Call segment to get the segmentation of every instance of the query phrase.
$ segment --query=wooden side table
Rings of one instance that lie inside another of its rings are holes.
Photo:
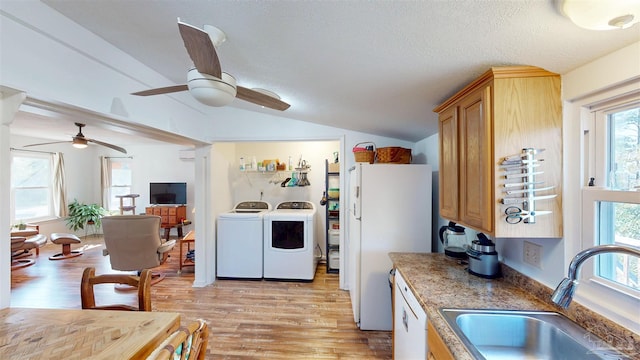
[[[187,246],[187,254],[191,249],[191,244],[195,242],[195,230],[190,230],[185,236],[179,239],[179,269],[178,274],[182,273],[182,268],[186,266],[195,266],[195,261],[190,259],[186,259],[186,254],[183,255],[183,245],[186,244]],[[195,250],[195,243],[194,248]]]
[[[180,240],[183,236],[183,228],[182,230],[183,224],[181,223],[175,224],[165,223],[161,223],[161,228],[164,229],[164,235],[165,241],[169,241],[170,239],[170,231],[173,227],[177,229],[178,236]]]

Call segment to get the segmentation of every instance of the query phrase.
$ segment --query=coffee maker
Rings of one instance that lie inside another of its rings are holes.
[[[466,250],[469,245],[464,227],[458,225],[454,222],[450,221],[448,225],[440,228],[439,233],[439,238],[443,245],[445,254],[450,257],[458,259],[466,259],[467,257]]]

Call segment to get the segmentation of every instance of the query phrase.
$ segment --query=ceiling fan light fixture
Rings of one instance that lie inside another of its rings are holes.
[[[221,79],[210,75],[198,72],[194,67],[188,73],[188,80],[187,84],[190,92],[198,101],[206,105],[218,107],[225,106],[232,102],[236,98],[237,87],[235,78],[227,73],[222,72]]]
[[[559,4],[561,12],[579,27],[592,30],[601,30],[624,29],[629,28],[640,21],[640,1],[634,0],[561,0]]]
[[[78,138],[79,137],[74,137],[72,144],[72,146],[79,149],[83,149],[87,147],[88,145],[88,143],[86,139]]]

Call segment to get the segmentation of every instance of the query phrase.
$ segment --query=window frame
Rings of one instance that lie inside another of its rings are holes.
[[[581,212],[580,239],[573,245],[568,244],[566,249],[579,251],[596,245],[599,223],[597,219],[600,201],[608,202],[640,204],[640,191],[609,189],[607,185],[607,175],[609,150],[607,146],[609,141],[608,121],[598,118],[614,110],[621,111],[627,108],[640,105],[640,88],[637,81],[584,99],[579,103],[582,137],[580,142],[581,150],[580,159],[582,163],[582,184],[580,192],[581,206]],[[596,268],[599,257],[594,257],[583,263],[579,276],[580,285],[577,289],[575,299],[582,304],[631,328],[640,329],[640,319],[637,310],[640,305],[640,292],[596,275]],[[595,178],[595,186],[587,186],[591,178]],[[570,252],[568,256],[569,261],[575,254]]]
[[[119,212],[119,199],[117,202],[112,199],[116,196],[117,191],[113,191],[117,189],[127,188],[130,190],[126,194],[131,193],[133,186],[133,163],[130,157],[110,157],[109,160],[110,164],[109,165],[110,187],[109,188],[109,201],[107,205],[107,210],[110,212]],[[128,164],[130,171],[131,175],[129,180],[129,184],[125,185],[121,184],[113,184],[114,174],[114,165],[118,163],[123,164]],[[115,206],[112,210],[111,205]]]
[[[58,218],[56,217],[53,200],[54,194],[53,180],[54,174],[53,154],[46,152],[25,151],[17,150],[12,150],[10,159],[11,163],[11,177],[13,178],[15,171],[14,166],[15,158],[22,158],[43,159],[49,161],[49,169],[47,191],[48,189],[47,210],[47,215],[31,218],[20,218],[16,216],[16,206],[15,199],[16,189],[21,188],[23,187],[15,187],[11,178],[10,181],[10,207],[11,223],[15,224],[19,222],[34,222],[50,220]]]
[[[640,205],[640,192],[633,192],[636,194],[630,194],[630,191],[611,190],[599,188],[591,189],[587,187],[583,191],[583,221],[587,219],[595,219],[598,215],[599,208],[597,204],[603,201],[621,203],[636,204]],[[612,281],[597,275],[596,270],[599,261],[597,258],[582,265],[581,280],[585,280],[591,282],[599,283],[606,287],[614,290],[624,296],[628,296],[640,300],[640,290],[635,290]],[[583,226],[583,248],[590,247],[596,245],[594,240],[589,239],[597,239],[600,231],[598,221],[594,221],[588,225]]]

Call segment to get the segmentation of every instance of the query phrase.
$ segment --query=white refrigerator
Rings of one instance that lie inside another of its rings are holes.
[[[393,265],[387,253],[392,252],[431,252],[432,202],[432,170],[430,165],[406,164],[375,164],[357,163],[350,173],[349,183],[348,256],[347,272],[348,284],[355,321],[361,330],[392,330],[391,290],[389,283],[389,273]]]

